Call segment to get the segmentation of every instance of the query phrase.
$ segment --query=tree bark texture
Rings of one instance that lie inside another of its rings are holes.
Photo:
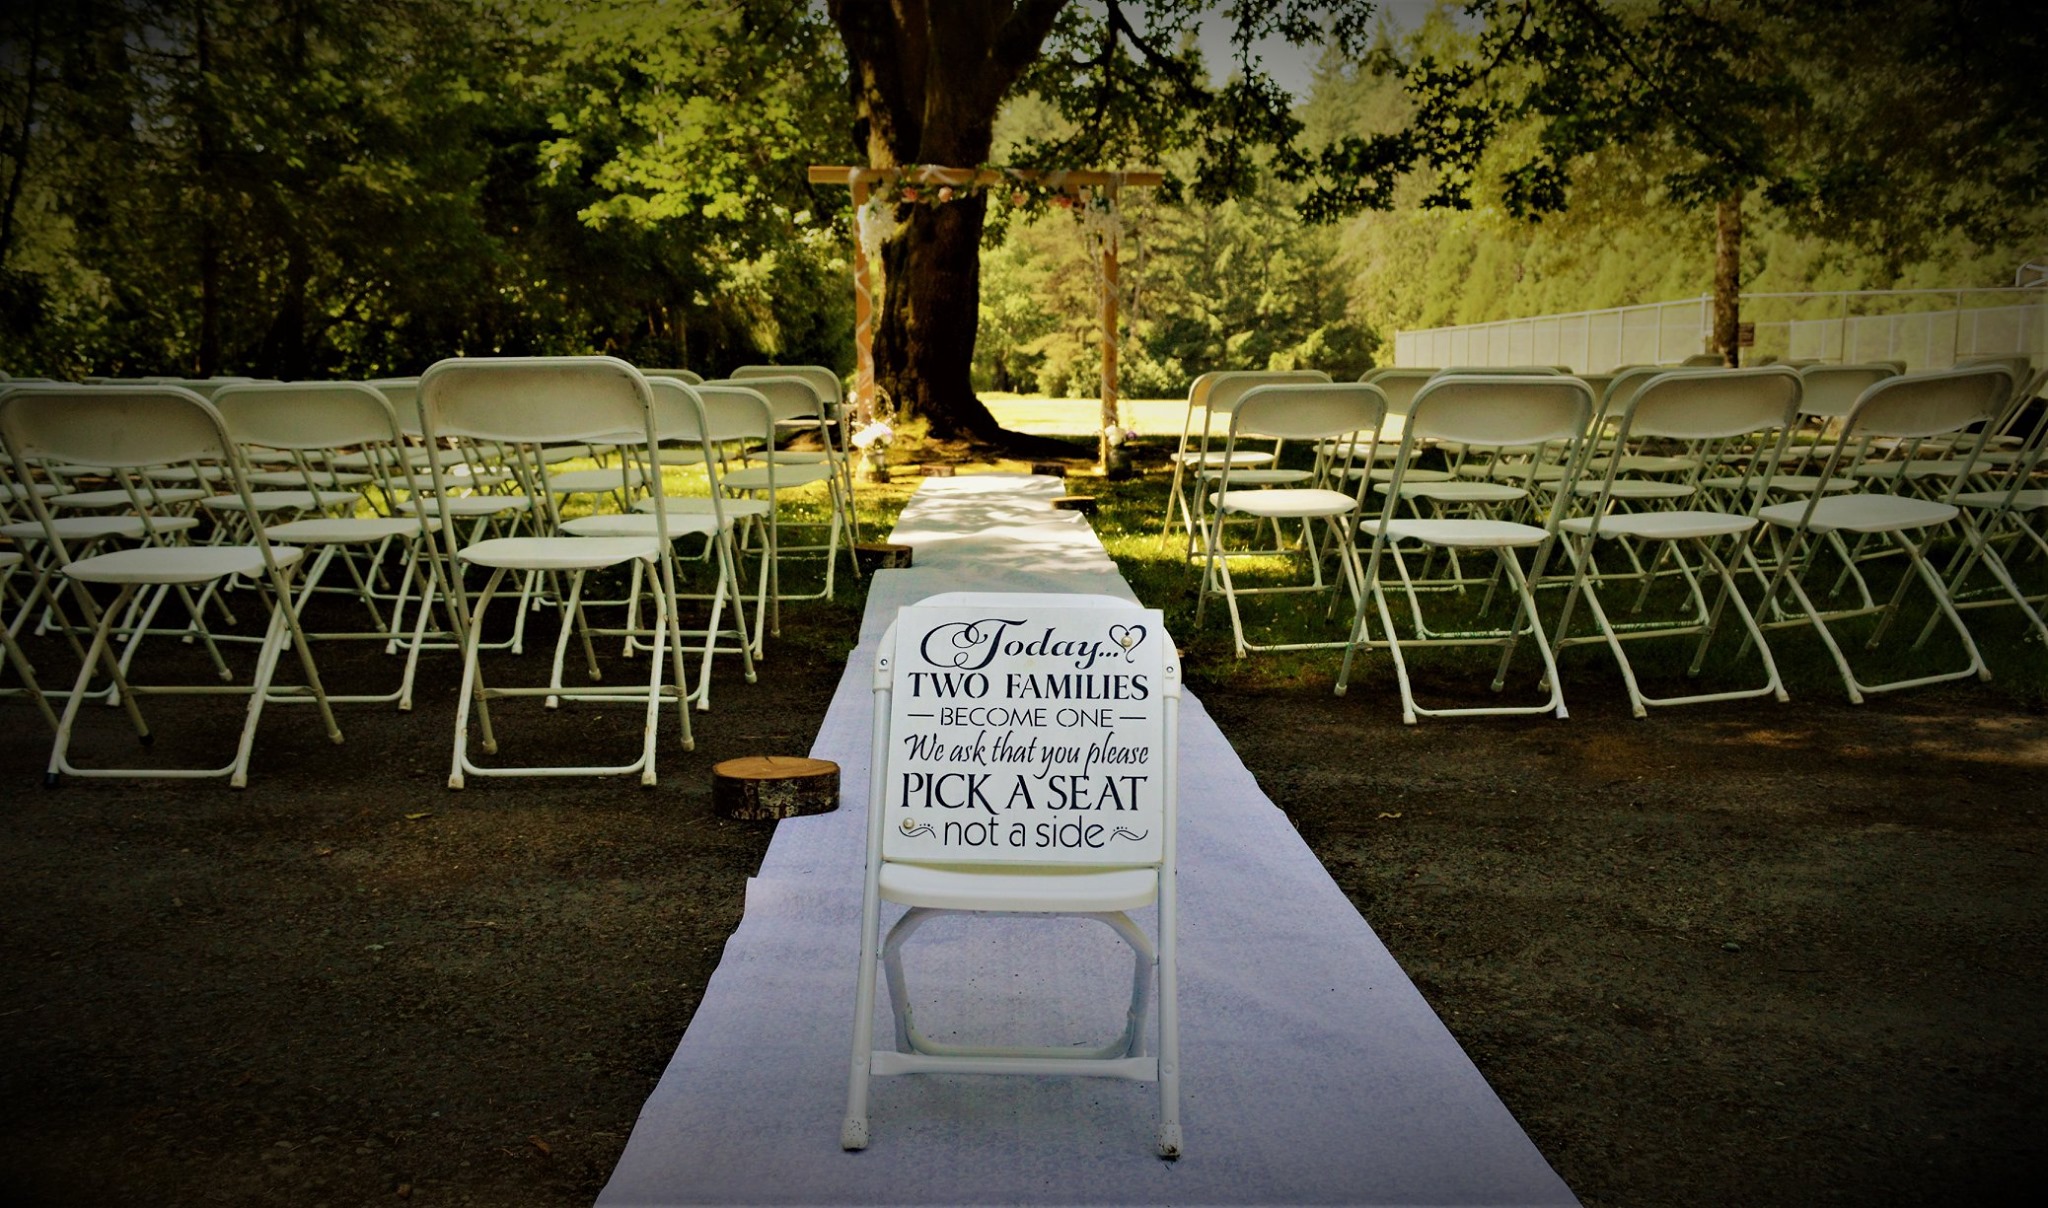
[[[1069,0],[829,0],[828,7],[849,55],[856,116],[855,140],[873,168],[923,165],[970,168],[984,165],[992,148],[994,120],[1002,101],[1022,70],[1037,58],[1053,19]],[[973,392],[970,375],[978,320],[979,255],[986,197],[964,188],[956,199],[942,204],[899,203],[898,228],[881,249],[883,288],[875,344],[876,384],[898,411],[927,420],[933,438],[1000,442],[1001,428]]]
[[[835,762],[805,757],[755,756],[726,760],[713,766],[713,810],[718,816],[740,820],[770,820],[813,815],[836,810],[839,803],[840,768]]]
[[[1734,369],[1740,362],[1740,273],[1742,234],[1742,193],[1737,191],[1722,199],[1716,208],[1716,256],[1713,305],[1713,350],[1721,355],[1726,366]]]

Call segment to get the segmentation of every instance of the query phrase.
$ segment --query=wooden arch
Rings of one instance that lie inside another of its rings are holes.
[[[1113,204],[1117,193],[1123,187],[1158,187],[1163,181],[1163,173],[1152,171],[1076,171],[942,167],[933,165],[914,165],[898,168],[873,168],[842,166],[812,166],[808,173],[810,183],[850,187],[856,220],[854,266],[856,374],[853,396],[859,418],[864,423],[872,417],[874,393],[873,306],[869,264],[857,227],[859,213],[874,186],[901,182],[919,186],[986,187],[1008,183],[1029,184],[1073,194],[1085,189],[1104,189]],[[1101,379],[1103,430],[1117,424],[1119,268],[1115,241],[1106,241],[1102,253],[1103,286],[1099,305],[1103,335]],[[1107,461],[1107,437],[1100,440],[1102,458]]]

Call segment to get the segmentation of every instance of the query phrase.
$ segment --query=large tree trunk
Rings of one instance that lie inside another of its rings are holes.
[[[996,113],[1016,77],[1037,57],[1054,18],[1069,0],[829,0],[828,6],[848,52],[857,118],[855,138],[871,167],[980,167],[990,155]],[[926,419],[935,438],[1022,447],[1039,442],[1003,431],[973,391],[970,374],[978,319],[979,245],[987,204],[982,196],[964,188],[958,198],[941,204],[899,203],[897,232],[882,247],[883,290],[875,346],[876,385],[903,412]]]
[[[877,382],[897,408],[928,420],[932,437],[939,439],[1000,442],[1000,427],[972,390],[970,373],[978,322],[979,244],[985,216],[985,197],[973,196],[936,206],[908,205],[904,229],[884,247],[882,315],[874,350]]]
[[[1740,364],[1739,329],[1740,270],[1742,235],[1742,192],[1737,190],[1719,201],[1716,212],[1716,262],[1714,280],[1712,349],[1721,355],[1726,366],[1734,369]]]

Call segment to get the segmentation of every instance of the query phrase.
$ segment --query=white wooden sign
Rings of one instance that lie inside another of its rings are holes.
[[[908,607],[899,614],[892,680],[889,764],[885,790],[885,850],[890,859],[974,862],[1148,864],[1162,859],[1164,706],[1161,694],[1171,650],[1158,609],[1010,607],[998,605]]]

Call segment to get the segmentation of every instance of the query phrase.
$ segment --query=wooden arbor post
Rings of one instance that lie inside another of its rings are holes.
[[[1164,181],[1163,173],[1146,171],[1125,172],[974,168],[915,165],[899,168],[875,168],[813,165],[807,172],[810,183],[849,186],[856,212],[854,268],[856,373],[853,399],[860,423],[872,420],[875,389],[873,351],[873,305],[871,270],[858,228],[859,215],[875,185],[905,182],[918,185],[985,188],[1007,182],[1034,184],[1072,194],[1086,188],[1104,188],[1113,206],[1120,187],[1157,187]],[[1118,297],[1120,271],[1115,239],[1105,240],[1102,256],[1103,286],[1101,317],[1103,328],[1102,365],[1102,415],[1098,444],[1103,467],[1108,467],[1107,431],[1117,423]]]

